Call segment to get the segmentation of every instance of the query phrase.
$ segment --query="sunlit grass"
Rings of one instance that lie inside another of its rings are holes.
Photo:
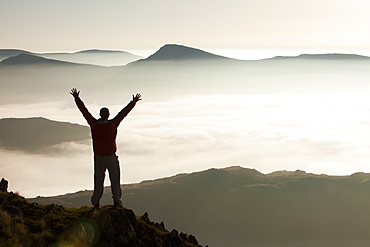
[[[79,239],[80,231],[68,232],[67,230],[73,227],[77,219],[82,219],[89,214],[91,207],[71,208],[67,208],[56,205],[44,205],[30,204],[22,197],[15,193],[10,193],[0,192],[1,203],[0,204],[0,246],[67,246],[85,246],[76,244],[79,241],[66,241],[70,239]],[[88,229],[85,223],[80,224]],[[91,237],[90,232],[87,237]],[[66,234],[69,235],[67,239]]]

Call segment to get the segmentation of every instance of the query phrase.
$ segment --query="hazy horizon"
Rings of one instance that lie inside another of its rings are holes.
[[[203,50],[207,52],[226,57],[241,60],[261,60],[280,56],[287,57],[293,57],[306,54],[318,54],[316,55],[325,54],[350,54],[361,55],[370,57],[370,48],[368,49],[331,48],[291,48],[293,49],[285,48],[246,48],[242,49],[228,48],[214,48],[200,47],[175,43],[178,45],[182,45]],[[146,58],[153,54],[166,44],[173,44],[171,43],[164,43],[153,49],[127,49],[123,48],[119,49],[111,49],[108,47],[103,48],[95,47],[88,47],[77,50],[30,50],[23,48],[16,48],[12,47],[2,48],[0,49],[13,49],[22,50],[42,55],[64,53],[71,54],[83,51],[90,50],[123,51]],[[96,65],[100,65],[97,62]]]

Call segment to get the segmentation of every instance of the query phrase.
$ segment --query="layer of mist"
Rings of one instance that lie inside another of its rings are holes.
[[[370,95],[365,94],[304,94],[248,95],[202,95],[157,101],[141,101],[122,123],[118,131],[118,154],[122,167],[122,183],[130,183],[187,172],[238,164],[255,168],[263,172],[271,172],[279,169],[292,170],[301,169],[307,172],[348,175],[359,171],[370,172],[368,162],[370,158],[368,151],[370,147],[370,117],[367,102]],[[91,173],[93,169],[91,139],[83,143],[64,143],[44,149],[44,153],[22,153],[3,149],[0,175],[13,179],[11,190],[20,191],[24,196],[52,195],[92,188],[92,178]],[[88,125],[74,104],[72,97],[66,92],[69,103],[58,103],[25,105],[21,104],[0,106],[0,116],[12,113],[12,117],[26,117],[30,115],[41,115],[50,119]],[[112,116],[118,112],[131,98],[128,94],[120,105],[109,105]],[[86,104],[93,115],[98,118],[100,106],[85,99]],[[62,174],[71,181],[66,184],[59,180]],[[40,167],[31,173],[23,167],[31,168],[35,166]],[[61,166],[59,173],[55,173],[53,168]],[[31,187],[28,184],[39,184]],[[53,192],[52,187],[59,189]],[[83,100],[85,94],[81,92]],[[16,181],[21,176],[22,180]]]

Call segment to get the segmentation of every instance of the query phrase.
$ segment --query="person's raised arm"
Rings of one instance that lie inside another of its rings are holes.
[[[133,97],[132,101],[136,102],[135,103],[141,100],[142,100],[141,95],[142,94],[138,93],[134,96],[133,94],[132,97]]]
[[[76,104],[78,108],[81,112],[84,117],[87,121],[89,125],[92,125],[96,120],[91,114],[86,107],[83,102],[80,98],[79,96],[80,92],[76,88],[72,88],[70,94],[74,97],[75,101]]]
[[[79,97],[79,94],[81,92],[76,89],[78,88],[72,88],[70,93],[75,99]]]
[[[118,127],[119,124],[127,115],[134,107],[138,101],[142,100],[141,96],[142,95],[138,93],[134,96],[133,94],[132,96],[132,100],[118,113],[116,117],[114,117],[112,121],[115,121]]]

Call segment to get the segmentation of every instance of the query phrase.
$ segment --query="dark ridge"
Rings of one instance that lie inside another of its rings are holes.
[[[209,53],[199,49],[173,44],[168,44],[161,47],[156,53],[141,61],[170,61],[193,60],[222,60],[220,59],[229,60],[233,60],[230,58],[224,57]]]
[[[75,63],[66,62],[50,59],[43,58],[38,56],[27,54],[23,54],[23,53],[16,56],[10,57],[0,62],[0,65],[39,65],[41,64],[46,65],[44,64],[53,65],[71,65]]]
[[[55,204],[42,205],[37,203],[28,203],[25,198],[15,193],[7,191],[8,182],[3,178],[0,183],[0,220],[2,227],[0,227],[0,246],[22,246],[27,247],[38,246],[42,247],[51,246],[124,246],[151,247],[169,246],[178,247],[201,247],[196,238],[192,235],[184,233],[180,233],[176,230],[168,231],[165,227],[164,222],[158,223],[150,221],[148,214],[147,212],[142,216],[136,216],[132,210],[123,207],[119,208],[111,206],[106,206],[96,210],[91,207],[84,206],[79,208],[68,208]]]
[[[82,53],[118,53],[131,54],[131,53],[123,51],[115,50],[106,50],[94,49],[90,49],[88,50],[84,50],[76,52],[75,53],[75,54]]]
[[[50,148],[50,146],[66,142],[74,142],[86,140],[90,138],[90,131],[88,127],[76,124],[72,124],[67,122],[58,122],[39,117],[33,118],[14,118],[0,119],[0,147],[10,149],[14,149],[26,151],[39,151],[46,148]]]
[[[268,59],[263,59],[265,60],[269,60],[274,59],[272,60],[283,59],[295,59],[300,58],[298,59],[317,60],[369,60],[370,58],[370,57],[361,55],[353,54],[340,54],[335,53],[331,54],[302,54],[298,56],[294,56],[290,57],[286,56],[278,56]]]
[[[0,57],[5,57],[16,56],[23,53],[24,54],[32,54],[31,52],[23,50],[15,49],[0,49]]]
[[[162,219],[168,224],[175,225],[182,229],[190,229],[201,241],[217,247],[230,246],[234,247],[245,246],[277,246],[281,247],[310,246],[323,246],[327,247],[348,246],[369,246],[370,236],[364,229],[370,229],[370,222],[365,216],[370,214],[370,198],[367,196],[370,190],[370,173],[357,173],[350,176],[342,176],[320,175],[308,173],[301,170],[275,172],[268,174],[263,174],[253,169],[238,167],[231,167],[220,169],[214,169],[134,184],[122,185],[124,202],[141,214],[149,211],[154,220]],[[47,203],[55,203],[71,206],[79,206],[88,204],[92,191],[83,191],[73,194],[48,198],[43,197],[28,200],[32,202]],[[101,201],[103,205],[112,201],[108,186]],[[363,240],[363,244],[359,245],[357,240]]]

